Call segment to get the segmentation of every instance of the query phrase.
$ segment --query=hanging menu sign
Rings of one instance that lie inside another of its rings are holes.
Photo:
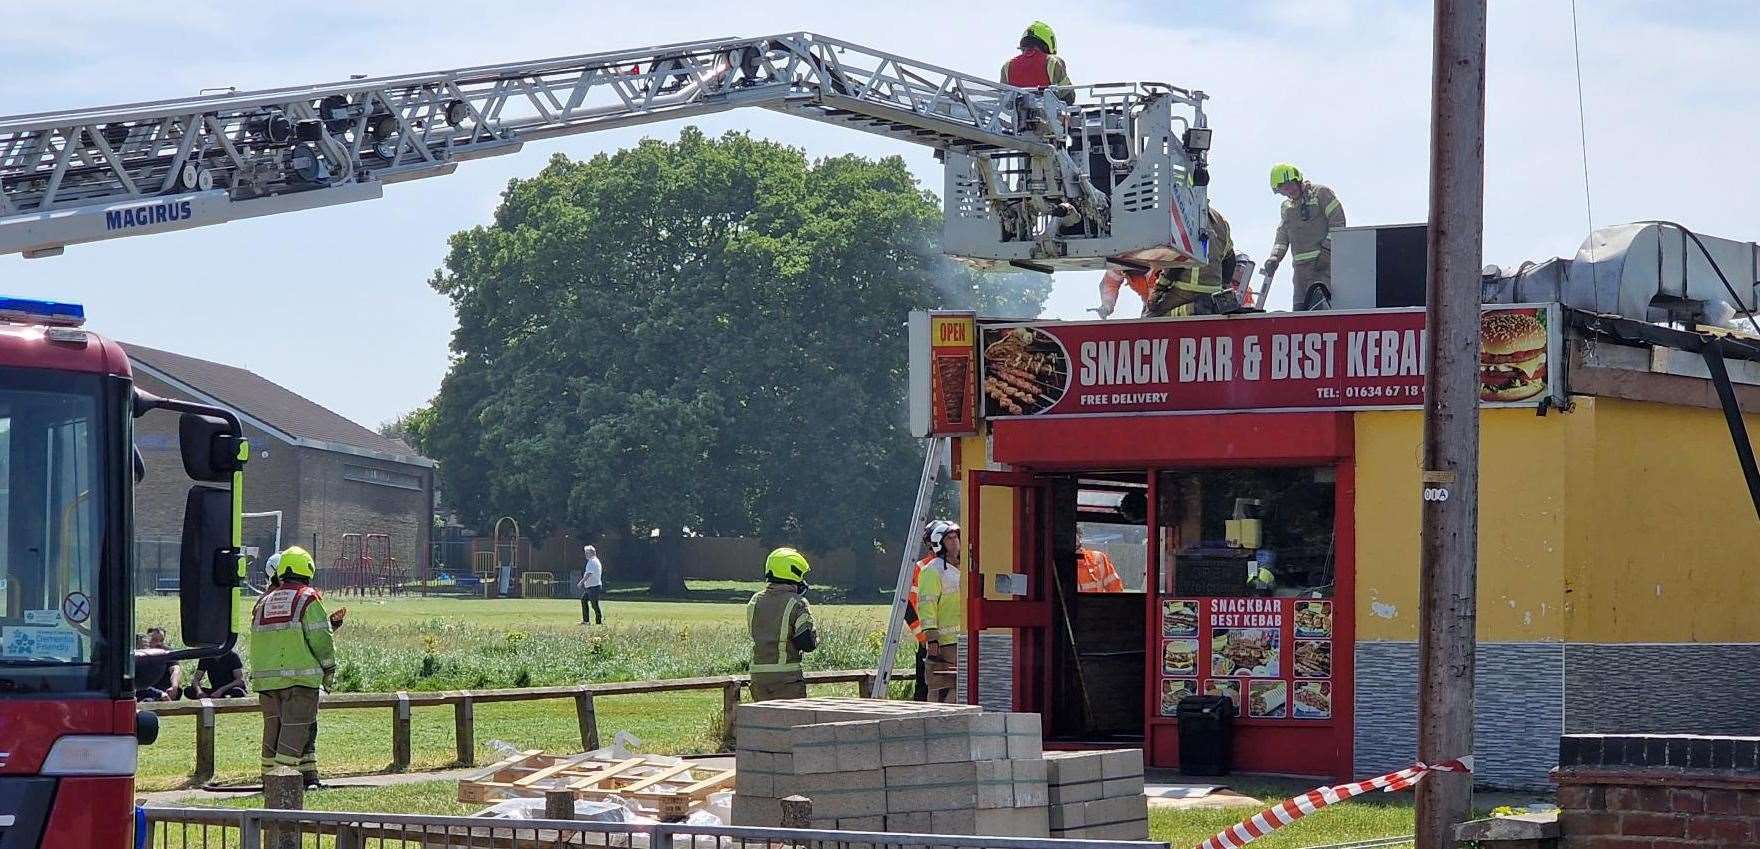
[[[978,405],[977,384],[977,347],[978,331],[975,312],[912,312],[909,323],[909,379],[910,419],[912,434],[918,437],[971,435],[977,432]]]
[[[1175,717],[1180,698],[1197,694],[1225,696],[1233,701],[1240,716],[1247,720],[1326,720],[1332,718],[1334,605],[1332,600],[1253,597],[1162,600],[1161,611],[1162,653],[1159,714]]]

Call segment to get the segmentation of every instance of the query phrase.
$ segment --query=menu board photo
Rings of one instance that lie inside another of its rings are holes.
[[[1196,681],[1192,679],[1162,679],[1161,686],[1160,715],[1168,717],[1176,716],[1179,702],[1183,698],[1196,694]]]
[[[1248,681],[1248,699],[1246,715],[1250,718],[1285,718],[1287,709],[1288,682],[1280,680],[1273,681]]]
[[[1161,629],[1163,638],[1182,637],[1197,637],[1199,633],[1197,603],[1193,600],[1170,600],[1162,601]]]
[[[1293,701],[1294,715],[1296,719],[1326,719],[1331,717],[1331,704],[1332,684],[1328,681],[1305,681],[1296,683]]]

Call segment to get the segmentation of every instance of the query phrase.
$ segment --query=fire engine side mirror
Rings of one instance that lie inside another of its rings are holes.
[[[234,472],[241,470],[248,455],[243,454],[244,439],[230,423],[219,417],[186,411],[180,418],[179,435],[180,451],[186,473],[192,480],[211,483],[229,483]]]
[[[189,647],[210,647],[225,644],[232,635],[233,602],[238,578],[239,551],[232,545],[232,516],[233,500],[231,491],[197,484],[190,489],[186,501],[180,553],[180,594],[182,640]]]

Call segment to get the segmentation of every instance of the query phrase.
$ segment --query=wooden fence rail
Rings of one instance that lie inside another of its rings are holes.
[[[600,746],[595,707],[595,697],[707,690],[722,691],[724,727],[732,729],[742,687],[750,687],[747,674],[691,678],[477,691],[459,691],[323,694],[321,710],[391,709],[392,772],[408,771],[411,763],[411,715],[416,707],[454,707],[456,753],[459,766],[475,766],[474,706],[484,703],[574,699],[582,749],[590,751]],[[215,773],[215,727],[218,714],[255,713],[261,709],[256,697],[140,703],[139,708],[162,717],[196,716],[196,761],[191,781],[198,785],[212,780]],[[859,683],[861,693],[871,692],[874,670],[805,672],[807,684]],[[911,672],[894,674],[894,680],[911,678]]]

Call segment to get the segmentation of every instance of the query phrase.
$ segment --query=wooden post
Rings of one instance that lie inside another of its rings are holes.
[[[216,768],[215,738],[216,713],[210,699],[203,699],[197,719],[196,738],[195,768],[192,777],[192,784],[199,786],[204,785],[213,780]]]
[[[583,751],[593,751],[600,747],[595,711],[593,690],[583,686],[575,698],[576,711]]]
[[[870,673],[864,673],[860,679],[858,697],[863,698],[887,698],[887,690],[881,689],[876,685],[879,679],[878,674]]]
[[[550,789],[545,791],[544,800],[544,818],[555,820],[573,820],[575,813],[575,795],[572,790],[564,789]]]
[[[455,725],[456,757],[457,763],[463,766],[475,766],[474,725],[474,701],[469,693],[465,693],[460,701],[455,704]]]
[[[737,710],[741,697],[741,682],[736,678],[723,685],[723,722],[724,734],[728,739],[732,739],[737,725]]]
[[[1426,363],[1421,496],[1418,758],[1432,764],[1473,754],[1476,629],[1476,561],[1479,449],[1481,307],[1487,0],[1435,0],[1431,124]],[[1459,771],[1429,774],[1417,787],[1415,836],[1418,849],[1453,849],[1455,827],[1471,815],[1472,776]]]
[[[400,691],[393,709],[392,734],[392,760],[390,772],[404,772],[409,770],[412,758],[411,747],[411,709],[408,693]]]
[[[809,798],[798,795],[794,795],[780,799],[781,809],[781,820],[780,824],[781,828],[807,829],[811,827],[812,811],[812,803]]]
[[[264,774],[264,804],[267,809],[303,811],[304,779],[299,771],[284,767],[277,767]],[[299,826],[291,824],[272,823],[265,826],[266,833],[262,845],[268,849],[299,849],[302,843]]]

